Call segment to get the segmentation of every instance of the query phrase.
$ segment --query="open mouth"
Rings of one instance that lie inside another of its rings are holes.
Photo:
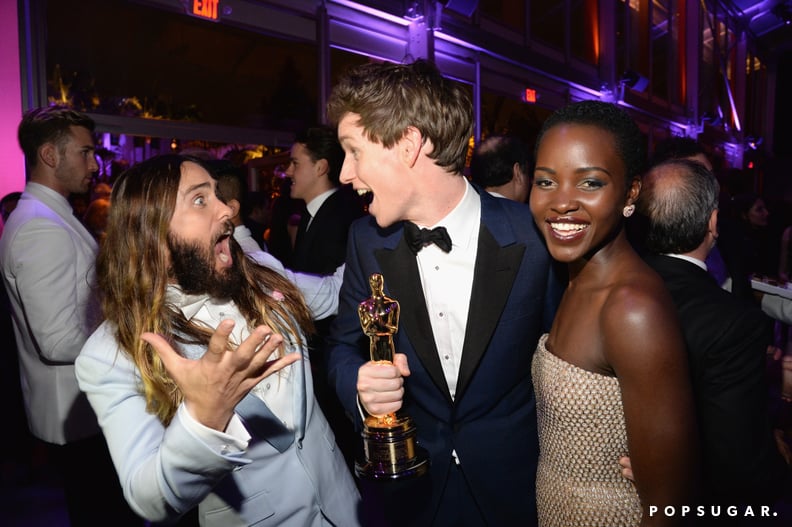
[[[554,238],[561,240],[570,240],[575,239],[583,235],[589,227],[588,223],[583,223],[571,221],[548,221],[547,223]]]
[[[360,188],[355,190],[359,196],[363,199],[365,205],[370,205],[374,197],[373,191],[368,189]]]
[[[216,258],[222,266],[227,267],[232,264],[233,260],[231,252],[230,241],[233,230],[230,231],[226,230],[226,232],[222,233],[217,239],[214,246],[214,251]]]

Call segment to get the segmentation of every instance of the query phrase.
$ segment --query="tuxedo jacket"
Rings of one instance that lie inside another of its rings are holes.
[[[285,428],[260,398],[249,394],[236,408],[251,436],[247,449],[240,452],[231,447],[230,439],[213,439],[211,443],[200,437],[186,424],[180,410],[166,427],[147,409],[141,386],[140,372],[126,354],[120,352],[112,325],[105,321],[88,340],[76,362],[77,377],[99,419],[127,500],[135,512],[152,522],[171,521],[197,505],[202,527],[274,526],[311,527],[360,525],[358,491],[334,440],[334,436],[313,395],[311,372],[305,348],[292,343],[290,349],[304,356],[290,367],[295,368],[292,398],[294,430]],[[198,357],[206,348],[186,345],[182,351],[186,357]],[[261,382],[278,382],[275,375]]]
[[[349,187],[341,187],[324,201],[312,220],[308,229],[299,228],[296,238],[291,267],[294,271],[325,275],[333,273],[344,262],[349,228],[352,222],[364,214],[361,203]]]
[[[538,456],[535,398],[530,372],[532,357],[540,335],[549,329],[562,289],[551,267],[550,258],[526,205],[495,198],[477,188],[481,202],[481,223],[468,318],[455,399],[451,399],[434,340],[416,260],[404,240],[401,222],[388,229],[379,229],[373,217],[363,218],[352,224],[338,314],[328,338],[329,378],[346,410],[359,429],[362,425],[356,390],[358,368],[369,359],[369,341],[362,331],[357,309],[360,302],[371,296],[368,278],[373,273],[383,274],[386,295],[400,302],[400,323],[394,339],[396,351],[407,356],[411,374],[404,379],[403,410],[414,420],[419,444],[428,451],[431,465],[428,474],[414,481],[414,492],[405,491],[405,508],[414,513],[409,525],[445,525],[446,521],[435,514],[456,451],[464,475],[489,525],[534,525],[536,521],[535,498],[535,474]],[[401,518],[393,524],[407,524]]]
[[[726,503],[772,503],[774,495],[781,490],[786,467],[776,448],[768,413],[768,394],[765,376],[766,348],[772,341],[772,321],[754,306],[743,302],[730,293],[720,288],[706,271],[687,261],[663,255],[646,255],[647,262],[663,277],[676,306],[687,347],[701,443],[703,498]]]

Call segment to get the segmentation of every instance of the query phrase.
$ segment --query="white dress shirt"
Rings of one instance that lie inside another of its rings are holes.
[[[187,319],[193,322],[205,325],[210,328],[216,328],[221,321],[229,319],[234,321],[235,325],[230,338],[234,344],[240,344],[251,334],[247,321],[236,306],[233,301],[219,301],[204,295],[190,295],[183,293],[178,286],[169,285],[166,296],[167,302],[179,308]],[[294,425],[293,405],[294,371],[293,365],[289,365],[279,372],[266,378],[252,389],[251,393],[262,399],[275,416],[288,428],[293,429]],[[245,450],[251,436],[235,413],[224,434],[199,424],[189,413],[189,409],[183,403],[179,409],[179,416],[184,420],[184,424],[221,455],[228,455]],[[183,346],[182,351],[187,358],[198,359],[206,348]],[[294,352],[289,342],[283,339],[288,352]]]
[[[431,325],[440,360],[451,397],[455,397],[456,387],[465,335],[478,245],[481,215],[481,206],[479,196],[468,182],[463,199],[449,214],[435,225],[428,226],[418,225],[424,228],[445,227],[452,241],[452,250],[447,254],[433,244],[426,246],[417,253],[417,262]]]

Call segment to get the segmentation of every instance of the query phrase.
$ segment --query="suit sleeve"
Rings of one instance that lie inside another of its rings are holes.
[[[792,299],[770,293],[764,293],[761,302],[761,308],[764,313],[776,320],[788,325],[792,325]]]
[[[88,340],[76,363],[76,373],[80,387],[86,394],[102,427],[126,499],[135,512],[149,521],[160,522],[177,518],[203,500],[219,482],[237,466],[250,463],[240,452],[226,455],[219,454],[192,432],[179,412],[167,427],[146,410],[145,400],[138,388],[140,381],[135,365],[119,351],[109,327],[106,323]]]
[[[700,428],[703,433],[704,457],[717,461],[718,471],[729,481],[744,481],[746,488],[758,488],[763,485],[756,477],[772,479],[771,474],[756,470],[757,465],[767,467],[773,464],[775,446],[771,439],[771,427],[767,407],[767,388],[765,378],[766,347],[772,342],[767,319],[759,310],[747,310],[741,315],[722,325],[725,330],[720,333],[709,348],[699,390],[702,408],[699,416]]]
[[[357,404],[357,383],[358,369],[369,360],[368,351],[368,341],[362,330],[357,310],[359,303],[372,295],[368,286],[368,276],[363,267],[358,246],[360,242],[356,234],[360,230],[353,227],[350,232],[345,271],[339,298],[339,314],[333,322],[327,341],[328,351],[328,372],[330,385],[334,388],[347,414],[358,427],[362,426]]]
[[[263,251],[256,251],[245,254],[260,265],[267,267],[277,272],[295,284],[302,294],[314,320],[319,320],[336,314],[338,307],[338,296],[343,277],[343,263],[333,274],[323,276],[306,273],[295,272],[284,267],[282,263],[272,255]]]
[[[43,360],[57,364],[73,364],[91,331],[88,313],[90,306],[79,301],[78,289],[93,287],[92,276],[81,275],[74,270],[77,253],[74,240],[64,228],[51,220],[35,218],[20,228],[10,246],[11,269],[5,269],[6,274],[13,274],[16,290],[8,293],[19,298],[31,336]]]

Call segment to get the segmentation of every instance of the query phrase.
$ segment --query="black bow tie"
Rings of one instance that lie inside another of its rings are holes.
[[[431,229],[420,228],[412,222],[404,222],[404,237],[411,251],[416,254],[425,246],[434,243],[442,250],[447,253],[452,249],[452,243],[450,237],[445,227],[438,227]]]

